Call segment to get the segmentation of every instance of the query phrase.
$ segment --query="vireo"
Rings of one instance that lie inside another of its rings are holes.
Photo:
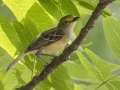
[[[57,27],[50,29],[38,35],[31,43],[23,53],[22,53],[14,60],[8,65],[6,71],[8,71],[12,66],[13,68],[13,65],[17,63],[20,59],[29,54],[34,54],[46,63],[48,63],[45,60],[40,57],[40,55],[44,55],[55,56],[53,55],[49,55],[52,53],[57,51],[67,44],[67,43],[71,38],[73,30],[77,20],[78,20],[79,17],[76,17],[72,15],[68,15],[63,17],[62,17],[59,22],[57,26]]]

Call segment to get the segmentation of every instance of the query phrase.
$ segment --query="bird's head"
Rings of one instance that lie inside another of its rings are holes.
[[[77,17],[72,15],[69,15],[62,17],[59,22],[57,27],[62,30],[66,30],[73,29],[76,23],[76,21],[81,17]]]

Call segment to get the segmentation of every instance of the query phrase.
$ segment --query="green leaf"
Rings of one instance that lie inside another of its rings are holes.
[[[105,17],[101,18],[103,19],[103,26],[106,38],[108,43],[110,47],[113,51],[119,60],[120,60],[120,21],[116,19],[112,16],[110,17]]]
[[[17,80],[20,85],[24,85],[25,83],[25,82],[22,78],[21,76],[22,74],[19,70],[15,69],[16,70],[15,75]]]
[[[28,18],[25,19],[25,24],[23,25],[19,22],[18,21],[14,21],[14,27],[19,37],[22,44],[26,49],[27,47],[28,46],[31,41],[32,43],[32,41],[36,36],[37,38],[38,32],[38,31],[35,26],[33,22]]]
[[[29,18],[29,20],[30,18],[33,23],[34,21],[34,23],[37,27],[40,33],[41,32],[45,30],[50,29],[52,26],[53,28],[53,23],[47,12],[44,10],[42,6],[38,5],[38,3],[34,3],[34,4],[27,13],[27,15]]]
[[[35,90],[50,90],[51,86],[51,82],[47,79],[38,84],[35,88]]]
[[[25,48],[24,47],[28,48],[27,47],[29,44],[29,42],[27,38],[26,37],[28,32],[26,31],[24,27],[20,22],[16,21],[14,21],[13,24],[19,38],[21,43],[21,45],[23,49],[21,51]]]
[[[76,0],[78,3],[73,2],[76,4],[76,5],[80,13],[81,12],[82,12],[86,14],[91,15],[91,14],[96,7],[98,3],[98,0]],[[110,12],[108,8],[107,8],[103,11],[102,15],[105,16],[111,16]]]
[[[76,7],[72,1],[70,0],[59,0],[58,4],[59,2],[59,6],[65,16],[67,14],[72,14],[78,16],[79,14],[79,13]]]
[[[115,70],[119,68],[120,67],[114,64],[112,64],[103,60],[96,55],[91,51],[87,49],[85,49],[85,51],[87,55],[88,57],[89,55],[89,59],[92,61],[86,60],[88,59],[83,56],[85,55],[82,55],[79,51],[78,53],[82,63],[84,66],[92,76],[96,78],[101,81],[105,81],[109,76],[111,71],[111,67],[108,66],[113,66],[112,69],[113,70],[114,69]]]
[[[87,80],[89,81],[91,79],[91,80],[94,80],[91,75],[88,74],[88,71],[86,70],[86,68],[84,68],[84,66],[82,64],[80,64],[80,62],[77,61],[77,62],[74,62],[74,61],[68,61],[63,64],[66,66],[68,73],[72,79],[76,79],[76,80],[83,80],[83,81],[87,81]],[[88,80],[89,79],[89,80]]]
[[[60,7],[59,8],[59,4],[58,1],[52,0],[38,0],[41,6],[51,15],[56,19],[59,20],[62,16],[63,13]]]
[[[98,67],[100,67],[100,66],[97,67],[96,65],[95,66],[93,66],[86,59],[84,56],[81,55],[80,56],[82,56],[81,58],[81,61],[85,67],[91,75],[100,80],[100,81],[104,81],[105,78],[107,78],[110,73],[110,71],[108,69],[100,68],[105,71],[105,72],[101,71],[101,70],[100,71]],[[98,64],[101,65],[98,63]],[[98,61],[99,62],[99,61]],[[101,66],[102,67],[102,66]],[[106,67],[107,68],[107,67]],[[106,71],[107,70],[107,71]],[[105,72],[106,72],[106,73]]]
[[[21,44],[22,47],[23,45],[23,49],[21,51],[22,53],[24,49],[25,51],[25,47],[26,49],[27,47],[30,43],[31,41],[32,43],[32,40],[36,38],[38,34],[38,30],[32,21],[28,18],[27,19],[26,17],[25,22],[23,26],[20,22],[16,21],[13,22],[14,27],[20,40]]]
[[[29,17],[26,17],[24,24],[25,31],[28,33],[25,33],[27,40],[30,42],[36,38],[38,36],[39,32],[39,31],[36,27],[34,22],[32,21],[31,20]]]
[[[0,27],[1,25],[0,30],[0,42],[1,40],[0,46],[4,49],[12,56],[13,56],[16,49],[17,48],[14,48],[18,46],[13,43],[18,43],[19,39],[14,29],[11,25],[4,17],[0,16]]]
[[[21,47],[18,49],[21,53],[22,52],[26,49],[24,48],[27,48],[30,43],[31,43],[34,38],[36,38],[36,37],[38,34],[38,30],[35,25],[28,16],[25,20],[24,25],[23,25],[19,22],[18,21],[14,21],[14,26],[17,33],[20,39],[21,44],[18,46],[22,46],[22,50]],[[26,57],[25,60],[25,64],[27,67],[29,69],[33,71],[34,71],[34,68],[35,60],[32,59],[36,59],[30,56],[28,57]],[[39,66],[42,66],[39,64],[38,62]]]
[[[27,68],[26,67],[26,66],[21,63],[17,63],[9,72],[8,71],[4,78],[3,82],[5,86],[5,90],[13,90],[17,87],[21,87],[19,86],[23,85],[23,83],[26,83],[30,81],[31,79],[31,71]]]
[[[59,1],[55,0],[39,0],[40,6],[41,4],[43,8],[44,7],[45,10],[52,16],[53,16],[52,20],[53,18],[53,21],[57,20],[57,23],[60,19],[60,18],[66,15],[71,14],[76,16],[80,16],[78,11],[76,7],[72,1],[70,0],[57,0]],[[75,30],[74,30],[77,34],[82,26],[82,21],[80,20],[78,20],[76,26],[75,25]]]
[[[13,59],[4,49],[0,47],[0,70],[5,69],[8,64],[9,63],[11,63],[9,62],[13,60]]]
[[[67,14],[71,14],[76,15],[78,16],[79,14],[75,6],[71,0],[58,0],[60,1],[52,0],[39,0],[39,2],[49,14],[51,14],[54,18],[58,20],[63,16]]]
[[[4,90],[4,86],[0,80],[0,90]]]
[[[63,13],[63,15],[66,15],[71,14],[76,16],[80,16],[80,15],[76,7],[72,1],[73,0],[59,0],[58,2],[58,6]],[[74,31],[77,35],[78,34],[81,27],[82,27],[82,23],[81,19],[79,20],[78,20],[74,29]]]
[[[120,90],[120,81],[109,81],[111,82],[107,82],[107,86],[108,90]]]
[[[115,0],[115,1],[120,3],[120,0]]]
[[[70,80],[70,77],[68,73],[67,72],[67,71],[63,65],[60,65],[52,74],[53,79],[54,78],[56,78],[59,80]],[[58,78],[58,77],[59,77],[60,78]]]
[[[94,10],[97,3],[96,1],[98,0],[91,0],[93,1],[89,0],[75,0],[79,3],[76,3],[77,6],[80,12],[82,12],[86,14],[91,14],[93,10]]]
[[[27,12],[34,3],[36,1],[32,0],[3,0],[3,1],[11,10],[19,21],[21,21],[25,16]]]
[[[82,86],[85,88],[82,90],[96,90],[94,89],[99,90],[108,90],[106,86],[104,85],[102,86],[98,89],[95,88],[98,87],[99,84],[102,84],[100,83],[96,85],[89,85],[85,87],[86,86]]]
[[[71,85],[70,83],[70,87],[68,84],[71,82],[65,82],[65,80],[59,80],[59,76],[57,80],[57,77],[56,79],[52,79],[52,87],[56,90],[73,90],[74,86],[73,88],[73,84]]]
[[[83,90],[81,87],[75,84],[74,85],[74,90]]]
[[[69,89],[74,87],[71,87],[71,84],[73,85],[73,84],[68,82],[70,79],[69,75],[68,75],[67,71],[63,65],[60,65],[51,75],[50,82],[51,80],[52,86],[55,90],[71,90]]]

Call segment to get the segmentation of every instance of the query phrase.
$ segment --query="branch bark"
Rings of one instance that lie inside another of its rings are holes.
[[[44,68],[42,72],[38,75],[33,77],[31,81],[27,84],[24,86],[20,86],[22,87],[15,89],[18,90],[31,90],[39,83],[43,80],[46,79],[49,74],[61,64],[68,59],[69,56],[76,50],[77,50],[77,49],[82,42],[85,38],[89,31],[94,27],[95,23],[95,22],[102,13],[103,12],[105,7],[109,4],[113,2],[115,0],[99,0],[99,2],[96,7],[91,16],[86,24],[80,31],[79,35],[77,37],[72,43],[69,47],[65,48],[65,49],[62,54],[57,57],[55,57],[49,65]]]

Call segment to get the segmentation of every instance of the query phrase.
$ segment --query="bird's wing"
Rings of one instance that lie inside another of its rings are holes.
[[[42,33],[41,35],[38,35],[38,37],[32,41],[32,42],[28,47],[26,51],[26,52],[39,49],[43,47],[54,43],[62,38],[65,34],[66,33],[62,30],[57,30],[54,28],[52,29],[51,29]]]

